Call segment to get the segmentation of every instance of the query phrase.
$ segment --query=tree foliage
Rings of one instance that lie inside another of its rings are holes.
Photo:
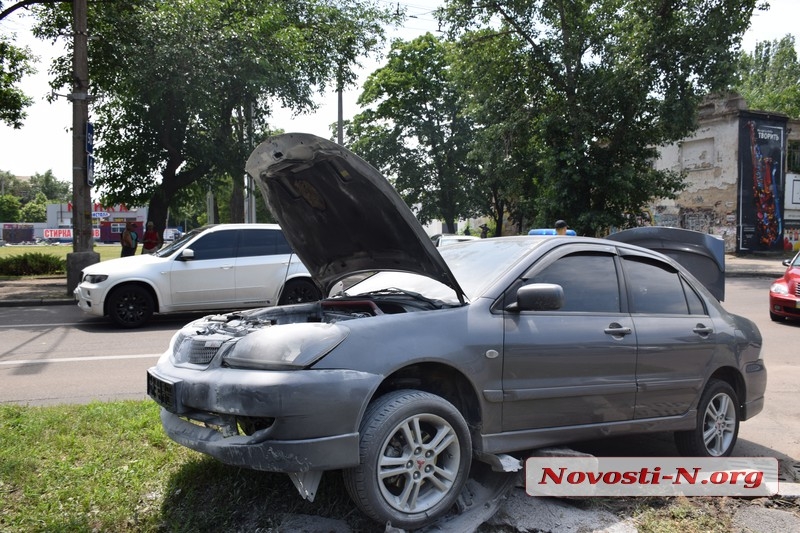
[[[100,97],[92,107],[95,125],[96,153],[100,165],[94,177],[106,203],[149,204],[149,215],[159,231],[166,225],[167,211],[182,189],[197,184],[205,191],[221,180],[231,179],[241,195],[244,163],[252,146],[267,133],[270,111],[276,102],[299,111],[313,109],[315,91],[353,82],[352,68],[358,57],[377,48],[387,14],[363,0],[238,0],[130,1],[89,3],[90,32],[89,67],[92,93]],[[69,6],[41,7],[39,35],[52,38],[70,26]],[[69,85],[70,63],[62,58],[57,67],[59,75],[53,86]]]
[[[19,221],[20,206],[20,202],[18,198],[9,194],[0,196],[0,221],[9,222],[15,222]]]
[[[30,179],[30,187],[32,195],[36,198],[40,193],[45,200],[45,204],[48,201],[55,203],[64,203],[72,200],[71,184],[57,179],[51,170],[47,170],[44,174],[35,173]]]
[[[48,199],[42,192],[38,192],[33,200],[21,206],[19,213],[19,221],[32,223],[39,222],[46,222],[47,208]]]
[[[22,91],[19,85],[24,76],[34,73],[35,69],[32,66],[33,55],[28,48],[21,48],[13,44],[15,35],[3,33],[0,37],[0,121],[13,128],[21,128],[27,115],[25,109],[33,104],[33,99]],[[4,3],[0,0],[0,11],[3,11]]]
[[[467,163],[466,158],[472,139],[472,125],[462,108],[463,104],[451,75],[451,63],[454,50],[452,43],[442,42],[429,33],[409,42],[397,41],[393,43],[385,65],[370,75],[357,102],[368,109],[356,116],[347,128],[352,148],[393,179],[394,185],[406,202],[415,209],[418,218],[422,223],[441,218],[450,233],[454,233],[456,220],[474,215],[476,208],[472,193],[475,173]]]
[[[776,112],[785,114],[792,118],[800,118],[800,67],[795,46],[795,38],[791,35],[787,35],[779,40],[758,42],[753,53],[743,53],[740,60],[738,78],[733,88],[745,98],[749,108],[770,112]]]
[[[513,54],[525,56],[523,77],[528,109],[537,110],[531,120],[533,131],[523,155],[532,159],[519,163],[535,169],[535,218],[539,225],[549,226],[558,218],[565,219],[582,234],[601,234],[610,226],[625,226],[636,212],[653,198],[672,197],[682,186],[682,176],[654,170],[651,165],[659,145],[681,139],[695,128],[695,108],[705,94],[727,86],[735,69],[735,53],[758,0],[687,0],[680,2],[645,0],[514,0],[502,3],[449,0],[445,13],[456,35],[483,29],[499,35],[516,34],[519,47]],[[500,127],[495,120],[478,124],[482,128]],[[508,55],[497,55],[495,62],[508,61]],[[499,65],[489,72],[501,72]]]

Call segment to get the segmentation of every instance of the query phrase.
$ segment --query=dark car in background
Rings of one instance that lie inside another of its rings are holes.
[[[774,321],[782,321],[786,319],[800,319],[800,251],[791,259],[787,259],[783,261],[783,265],[787,267],[786,271],[782,277],[772,283],[769,293],[769,308],[770,318]]]
[[[476,460],[512,470],[532,449],[588,439],[647,432],[674,432],[679,452],[693,456],[728,457],[735,447],[740,422],[761,412],[766,384],[761,335],[753,321],[728,313],[699,280],[671,257],[626,242],[580,237],[523,236],[481,239],[436,248],[395,190],[373,167],[339,145],[309,134],[282,134],[261,144],[248,159],[247,170],[261,186],[269,207],[325,297],[322,301],[209,316],[179,330],[156,365],[148,370],[148,394],[161,405],[162,427],[174,441],[235,466],[288,473],[302,496],[313,501],[323,472],[341,469],[349,495],[366,515],[384,524],[410,529],[429,525],[452,510]]]

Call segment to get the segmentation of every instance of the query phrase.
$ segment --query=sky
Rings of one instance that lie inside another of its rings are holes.
[[[57,46],[34,39],[29,32],[30,19],[18,11],[0,22],[0,32],[17,34],[17,44],[28,45],[41,60],[36,66],[38,73],[25,79],[22,85],[23,90],[34,99],[34,105],[30,107],[23,128],[17,130],[0,123],[0,171],[8,171],[17,176],[29,176],[51,170],[58,180],[72,182],[72,138],[70,130],[72,123],[72,104],[62,96],[50,104],[44,99],[50,92],[47,72],[51,58],[64,52]],[[756,12],[744,37],[743,50],[753,52],[757,42],[777,40],[791,33],[800,41],[800,31],[796,22],[800,19],[800,2],[796,0],[769,0],[771,8],[766,12]],[[296,116],[288,109],[277,110],[273,115],[272,126],[288,131],[312,133],[326,138],[330,137],[329,125],[337,120],[338,112],[337,97],[334,91],[318,97],[319,109],[314,114]],[[385,0],[388,4],[404,6],[410,16],[402,28],[387,29],[388,38],[412,39],[428,31],[436,34],[438,26],[431,11],[441,2],[429,2],[425,5],[415,4],[415,0],[400,2]],[[358,83],[343,94],[343,115],[346,121],[360,111],[356,103],[361,87],[367,76],[381,65],[378,60],[362,60]]]

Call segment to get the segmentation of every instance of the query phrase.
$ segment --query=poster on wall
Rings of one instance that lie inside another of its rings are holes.
[[[784,178],[783,164],[785,151],[785,138],[787,118],[768,115],[744,112],[740,115],[739,130],[739,192],[738,251],[782,251],[784,247],[783,238],[782,201],[783,193],[782,186]]]

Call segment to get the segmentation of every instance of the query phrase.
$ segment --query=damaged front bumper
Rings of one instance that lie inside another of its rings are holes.
[[[161,419],[164,430],[171,439],[189,448],[209,455],[227,464],[265,471],[293,473],[330,470],[353,467],[359,463],[359,443],[358,424],[368,399],[380,381],[380,376],[348,370],[261,371],[214,368],[201,371],[161,364],[148,370],[147,394],[162,406]]]

